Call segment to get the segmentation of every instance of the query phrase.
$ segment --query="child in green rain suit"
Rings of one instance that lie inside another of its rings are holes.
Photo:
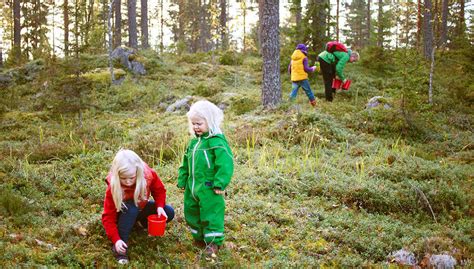
[[[233,174],[233,156],[227,141],[220,128],[224,116],[222,110],[211,102],[203,100],[193,104],[187,114],[189,122],[189,131],[194,136],[190,142],[185,153],[178,177],[178,188],[185,189],[184,198],[184,213],[186,221],[189,226],[196,246],[205,247],[207,255],[215,255],[224,240],[224,216],[225,210],[224,191],[230,181]]]

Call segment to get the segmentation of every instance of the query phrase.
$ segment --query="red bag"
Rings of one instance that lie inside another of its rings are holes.
[[[341,43],[337,41],[329,41],[331,42],[327,42],[326,47],[326,51],[332,53],[336,51],[348,52],[347,48]]]

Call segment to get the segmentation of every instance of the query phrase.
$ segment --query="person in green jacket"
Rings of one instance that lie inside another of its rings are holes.
[[[225,206],[224,193],[232,177],[234,168],[232,153],[227,141],[220,128],[224,116],[222,110],[209,101],[203,100],[193,104],[187,114],[190,134],[194,136],[190,142],[184,155],[179,171],[177,188],[184,189],[184,215],[193,237],[195,246],[205,247],[207,255],[215,255],[224,240],[224,220]]]
[[[332,88],[332,82],[335,77],[341,80],[345,83],[347,79],[343,72],[344,69],[347,62],[354,62],[359,60],[359,54],[349,49],[348,48],[347,52],[341,51],[335,51],[331,53],[326,50],[322,52],[318,55],[318,59],[323,77],[325,89],[325,97],[327,101],[332,101],[336,90]]]

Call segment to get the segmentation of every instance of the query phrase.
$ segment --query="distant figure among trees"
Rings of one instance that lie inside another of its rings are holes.
[[[307,52],[307,46],[304,44],[298,44],[296,48],[291,57],[291,61],[288,67],[288,71],[291,76],[292,86],[292,90],[290,94],[290,101],[294,100],[297,96],[298,91],[301,86],[306,94],[311,104],[314,108],[316,105],[316,101],[308,80],[308,73],[317,70],[318,66],[309,67],[308,63]]]
[[[326,100],[331,102],[333,100],[336,89],[332,88],[332,83],[334,78],[340,79],[344,84],[347,79],[343,72],[344,69],[347,62],[351,63],[359,60],[359,54],[356,52],[346,48],[343,44],[335,41],[327,42],[326,49],[318,55],[318,59],[323,77],[324,84],[325,88],[325,96]]]

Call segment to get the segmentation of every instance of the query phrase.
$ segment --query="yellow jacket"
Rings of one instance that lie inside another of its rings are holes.
[[[308,74],[305,70],[304,65],[305,58],[307,62],[307,58],[305,54],[299,50],[295,50],[292,55],[291,58],[291,81],[299,81],[303,80],[308,79]]]

